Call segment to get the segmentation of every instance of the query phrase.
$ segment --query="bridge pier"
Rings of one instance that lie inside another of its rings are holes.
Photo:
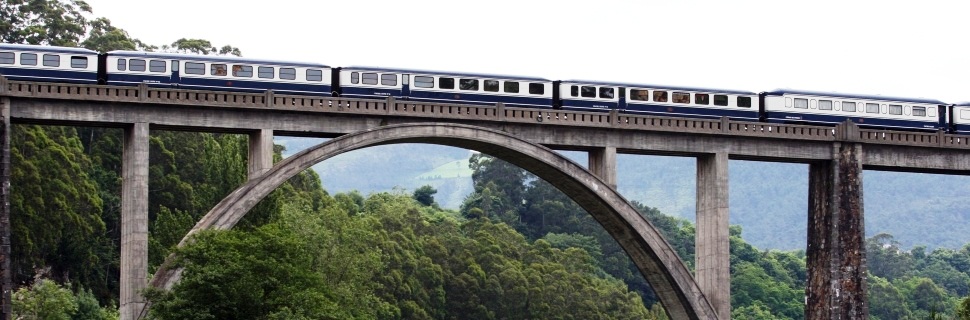
[[[10,175],[10,149],[11,125],[10,98],[0,98],[0,130],[0,291],[0,320],[10,320],[12,316],[11,295],[13,291],[12,275],[10,259],[11,249],[10,200]],[[6,79],[0,75],[0,92],[6,89]]]
[[[809,178],[808,230],[806,304],[806,319],[868,319],[868,310],[865,257],[862,179],[862,146],[858,143],[835,143],[833,147],[833,161],[810,163]]]
[[[608,185],[615,189],[617,186],[617,176],[616,172],[617,164],[617,152],[615,147],[604,147],[600,148],[594,148],[588,152],[588,165],[590,172],[604,181]]]
[[[722,152],[697,157],[696,209],[695,258],[695,278],[701,291],[705,295],[717,314],[719,319],[730,319],[731,311],[729,236],[729,213],[728,154]]]
[[[124,129],[123,163],[122,168],[121,244],[120,297],[119,307],[121,320],[136,320],[146,303],[140,292],[147,286],[148,244],[148,186],[149,164],[149,124],[144,122],[138,122]]]
[[[249,179],[252,179],[270,170],[273,165],[273,130],[269,129],[262,129],[249,134],[248,172]]]

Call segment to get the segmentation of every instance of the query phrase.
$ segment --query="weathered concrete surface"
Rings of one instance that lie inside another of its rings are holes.
[[[120,303],[120,320],[131,320],[138,319],[141,310],[144,309],[145,301],[141,294],[141,290],[147,286],[148,234],[148,199],[149,125],[145,123],[136,123],[124,130],[124,142],[122,176],[121,238]]]
[[[12,230],[10,224],[10,195],[11,189],[10,176],[10,140],[11,136],[10,107],[10,100],[6,98],[0,98],[0,291],[0,320],[10,320],[12,315],[11,295],[13,290],[10,256],[11,252],[11,236]],[[4,80],[0,76],[0,88],[5,89]]]
[[[706,295],[721,319],[730,319],[731,314],[729,218],[728,153],[718,153],[697,157],[696,231],[695,238],[695,252],[696,280],[702,292]]]
[[[273,131],[268,129],[262,129],[249,134],[248,170],[248,177],[251,179],[264,173],[271,169],[273,162]]]
[[[617,184],[617,155],[616,148],[612,147],[603,147],[599,148],[594,148],[588,152],[588,166],[590,171],[605,182],[611,187],[615,189]]]
[[[342,153],[372,146],[399,143],[432,143],[477,150],[497,157],[528,170],[556,186],[590,213],[617,241],[627,252],[655,291],[672,319],[717,319],[715,312],[692,278],[687,268],[657,230],[621,196],[604,182],[570,160],[549,149],[505,133],[466,125],[440,123],[389,126],[340,137],[298,153],[277,164],[267,173],[250,181],[232,193],[202,218],[183,240],[183,245],[192,234],[205,229],[229,229],[264,197],[289,178],[319,162]],[[178,270],[169,269],[167,261],[154,276],[151,284],[156,287],[169,288],[180,278]]]
[[[863,165],[864,169],[892,171],[970,175],[970,154],[967,150],[932,148],[918,148],[911,152],[903,152],[899,147],[891,145],[865,144],[864,148]]]
[[[808,278],[806,289],[806,319],[868,319],[868,303],[866,293],[866,267],[865,257],[862,178],[862,145],[855,143],[836,143],[833,148],[833,161],[810,164],[807,262]]]

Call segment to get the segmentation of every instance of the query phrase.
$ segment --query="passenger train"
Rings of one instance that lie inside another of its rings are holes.
[[[248,92],[270,91],[286,94],[336,96],[355,98],[394,98],[399,100],[467,104],[502,104],[513,107],[601,112],[616,110],[621,113],[660,116],[706,118],[727,117],[734,120],[825,125],[832,125],[849,120],[864,127],[903,130],[933,131],[942,130],[952,133],[970,133],[970,102],[950,104],[938,100],[789,90],[778,90],[759,93],[733,90],[574,80],[554,80],[532,77],[368,67],[332,67],[324,64],[231,57],[133,51],[112,51],[104,54],[81,48],[10,44],[0,44],[0,74],[11,80],[83,83],[134,86],[142,84],[155,87]]]

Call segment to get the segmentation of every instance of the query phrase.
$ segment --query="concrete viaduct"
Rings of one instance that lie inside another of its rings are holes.
[[[807,319],[859,319],[867,317],[862,186],[862,169],[955,174],[970,174],[970,142],[963,136],[938,133],[897,132],[861,129],[850,123],[829,127],[739,122],[723,119],[688,119],[550,110],[506,108],[502,105],[479,106],[278,95],[271,93],[236,93],[150,88],[18,82],[0,79],[0,110],[2,114],[0,173],[2,192],[0,267],[2,274],[4,319],[9,319],[11,285],[8,259],[10,247],[9,226],[9,129],[15,123],[116,127],[124,130],[120,307],[123,319],[136,319],[144,315],[145,304],[138,291],[147,286],[148,137],[150,129],[237,133],[250,135],[250,180],[209,212],[189,234],[205,228],[231,228],[258,200],[292,175],[337,154],[374,145],[414,142],[443,144],[482,151],[522,167],[551,182],[589,211],[631,256],[673,319],[730,319],[730,287],[728,233],[728,159],[809,163],[808,276],[805,313]],[[697,227],[695,275],[691,274],[660,234],[615,191],[617,153],[678,155],[697,158]],[[337,138],[272,165],[272,140],[275,135]],[[550,149],[589,151],[589,172]],[[151,284],[166,287],[177,281],[179,272],[163,265]]]

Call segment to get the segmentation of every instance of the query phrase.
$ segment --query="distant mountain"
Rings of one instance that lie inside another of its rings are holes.
[[[891,233],[904,249],[916,246],[958,248],[970,242],[970,201],[965,200],[970,192],[970,177],[864,171],[864,207],[867,238],[882,233]],[[473,151],[457,148],[424,144],[400,144],[369,148],[352,152],[330,159],[313,167],[321,176],[325,189],[332,193],[357,190],[364,194],[400,188],[410,192],[425,184],[439,189],[435,199],[442,207],[457,209],[472,187],[467,161]],[[762,249],[804,249],[806,240],[808,166],[804,164],[773,163],[731,160],[729,164],[730,223],[742,226],[744,240]],[[620,154],[618,158],[618,189],[623,196],[657,208],[666,214],[694,221],[695,207],[696,162],[693,158]],[[326,140],[301,138],[297,139],[277,139],[276,143],[286,146],[286,156]],[[562,152],[568,157],[585,167],[587,154],[583,152]]]

